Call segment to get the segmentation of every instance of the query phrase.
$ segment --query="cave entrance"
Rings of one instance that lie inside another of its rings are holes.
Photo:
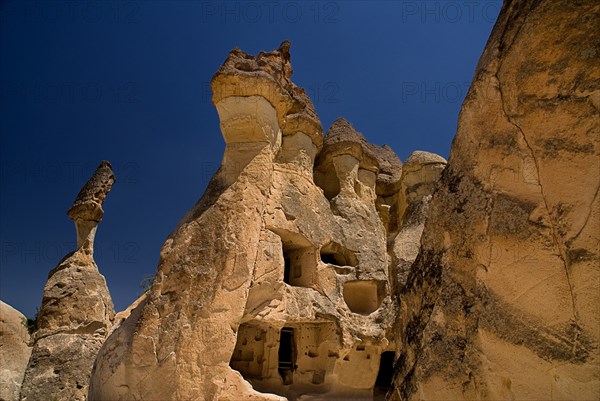
[[[320,253],[320,257],[322,262],[327,264],[341,266],[348,266],[355,267],[357,264],[357,259],[355,254],[340,244],[332,241],[326,245],[321,248]]]
[[[391,351],[386,351],[381,354],[380,360],[380,364],[379,369],[374,388],[374,399],[379,400],[379,399],[384,400],[387,392],[391,389],[394,369],[395,352]]]
[[[295,366],[296,353],[294,335],[294,328],[285,327],[280,330],[280,338],[278,356],[278,370],[284,385],[292,384],[293,380],[293,373]]]
[[[282,250],[284,263],[283,280],[286,284],[294,286],[305,287],[309,287],[313,284],[315,265],[316,263],[314,253],[309,247],[302,247],[292,243],[282,241]]]
[[[321,256],[321,260],[323,263],[335,265],[345,265],[345,261],[340,261],[336,256],[338,255],[334,254],[324,253],[322,251]]]
[[[351,312],[364,315],[369,315],[378,309],[381,304],[383,298],[385,285],[383,282],[374,280],[354,280],[344,283],[343,292],[343,298]]]
[[[317,258],[315,254],[316,249],[306,237],[299,233],[290,231],[285,229],[269,228],[272,232],[280,237],[281,245],[281,253],[278,259],[283,262],[278,268],[283,282],[291,286],[306,287],[311,287],[314,283],[316,274]]]

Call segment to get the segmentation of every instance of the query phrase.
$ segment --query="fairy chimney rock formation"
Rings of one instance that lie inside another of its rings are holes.
[[[389,147],[372,146],[344,118],[336,121],[323,139],[321,123],[307,94],[291,82],[290,43],[285,40],[278,49],[253,56],[234,48],[210,82],[226,146],[221,166],[202,197],[183,218],[162,248],[157,277],[146,296],[129,311],[128,316],[107,339],[98,355],[89,390],[89,400],[174,399],[230,400],[341,399],[382,399],[390,384],[395,347],[393,329],[397,304],[391,292],[388,220],[391,211],[397,214],[401,195],[402,163]]]
[[[90,179],[86,183],[77,196],[72,206],[67,213],[70,219],[74,221],[76,225],[77,239],[77,249],[84,248],[93,255],[93,243],[97,225],[100,221],[104,213],[102,206],[107,195],[115,181],[115,177],[111,165],[108,161],[102,161],[95,171]]]
[[[21,400],[28,401],[47,400],[49,395],[56,399],[81,401],[86,399],[90,374],[96,355],[110,328],[114,317],[114,307],[104,278],[99,272],[93,257],[93,244],[96,228],[103,215],[102,204],[115,179],[109,162],[102,162],[94,174],[81,190],[68,214],[75,222],[77,230],[78,244],[77,250],[65,256],[49,274],[44,290],[42,304],[37,317],[37,330],[33,336],[34,344],[21,391]]]
[[[28,328],[28,322],[25,316],[4,302],[0,301],[0,400],[5,401],[18,401],[24,374],[31,354],[30,335]]]
[[[440,156],[432,153],[421,151],[414,151],[405,162],[403,166],[400,188],[398,192],[398,204],[394,218],[398,219],[397,225],[398,229],[395,233],[391,245],[392,268],[393,278],[396,294],[403,289],[412,265],[418,255],[421,243],[421,237],[428,214],[429,206],[432,196],[436,189],[441,175],[447,164],[446,160]],[[403,301],[398,298],[399,303]]]
[[[249,55],[238,49],[232,50],[211,81],[213,96],[212,100],[219,114],[221,130],[227,144],[222,165],[227,183],[233,182],[241,171],[265,144],[270,144],[276,153],[282,147],[281,157],[285,159],[298,160],[299,167],[309,172],[317,152],[321,149],[323,141],[321,124],[313,106],[305,91],[297,86],[290,80],[292,73],[289,50],[291,45],[289,41],[284,41],[278,50],[260,53],[256,56]]]
[[[212,101],[218,113],[225,148],[221,164],[201,198],[183,217],[162,247],[156,276],[150,288],[112,323],[114,312],[106,284],[92,258],[95,229],[103,214],[102,203],[115,178],[108,162],[102,163],[67,213],[77,226],[78,248],[50,272],[21,394],[22,401],[55,399],[101,401],[157,400],[250,401],[366,400],[381,401],[457,400],[596,400],[600,394],[600,198],[600,55],[597,37],[600,6],[597,1],[507,0],[475,72],[474,80],[463,105],[449,160],[425,151],[416,151],[403,163],[388,145],[373,145],[344,118],[336,119],[326,133],[306,92],[292,83],[291,42],[283,41],[278,49],[253,55],[234,48],[211,79]]]

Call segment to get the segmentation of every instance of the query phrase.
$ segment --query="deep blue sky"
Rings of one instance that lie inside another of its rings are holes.
[[[500,0],[464,1],[431,1],[363,2],[198,1],[0,2],[0,159],[0,298],[31,317],[39,305],[48,272],[74,247],[75,229],[65,214],[77,193],[102,159],[110,160],[118,178],[104,205],[105,213],[96,238],[96,262],[106,278],[117,310],[125,309],[140,293],[139,284],[143,277],[155,273],[160,247],[183,214],[197,201],[220,161],[224,147],[216,111],[210,101],[209,80],[232,48],[238,47],[250,53],[277,48],[284,38],[292,41],[293,82],[309,91],[325,129],[339,116],[344,116],[373,143],[390,145],[404,161],[413,150],[428,150],[447,157],[456,126],[458,114],[479,57],[501,6]]]

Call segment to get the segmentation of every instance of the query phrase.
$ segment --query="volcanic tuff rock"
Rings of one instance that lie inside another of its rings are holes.
[[[389,147],[372,145],[343,118],[335,121],[323,139],[320,121],[306,92],[292,84],[289,41],[276,50],[252,56],[234,48],[210,83],[226,146],[222,163],[202,198],[192,207],[163,245],[157,274],[151,288],[115,319],[107,287],[93,260],[93,242],[104,199],[114,180],[110,165],[104,161],[68,211],[77,228],[78,248],[50,273],[34,339],[35,343],[21,392],[23,400],[70,399],[111,400],[294,400],[353,399],[430,400],[588,400],[600,398],[600,200],[600,98],[599,3],[590,1],[507,0],[476,70],[475,79],[463,106],[449,162],[434,154],[416,150],[404,165]],[[18,337],[19,349],[26,354],[25,337]],[[17,365],[2,377],[23,371]]]
[[[441,174],[446,165],[446,160],[440,156],[428,152],[414,151],[403,165],[400,190],[398,194],[398,231],[392,241],[390,251],[392,259],[392,281],[395,287],[395,294],[404,288],[411,267],[416,258],[420,248],[420,242],[428,212],[429,203],[438,183]]]
[[[113,172],[112,167],[108,161],[102,161],[92,176],[86,183],[77,196],[72,206],[67,213],[70,219],[74,221],[76,225],[77,239],[77,249],[83,248],[86,253],[93,255],[93,244],[97,225],[104,213],[102,206],[107,195],[115,181],[115,177]]]
[[[218,111],[226,147],[222,164],[204,194],[164,243],[155,282],[105,342],[96,361],[89,392],[89,400],[230,400],[327,399],[372,399],[375,388],[381,398],[389,384],[395,346],[392,335],[396,306],[389,277],[388,234],[381,211],[398,205],[402,164],[390,148],[370,145],[345,119],[336,120],[323,140],[321,125],[308,96],[292,83],[288,41],[277,50],[252,56],[234,48],[212,80],[213,102]]]
[[[18,401],[20,390],[24,375],[31,352],[30,339],[30,335],[28,331],[27,318],[9,305],[0,300],[0,401]]]
[[[21,400],[26,401],[45,401],[53,398],[59,400],[85,400],[92,367],[98,351],[112,323],[114,316],[114,307],[104,278],[99,272],[93,257],[93,243],[96,227],[103,214],[102,206],[104,199],[115,179],[109,162],[102,162],[94,174],[80,192],[68,214],[75,221],[78,239],[78,249],[67,255],[49,274],[37,320],[37,330],[34,334],[34,344],[21,391]]]
[[[418,257],[407,277],[404,290],[398,295],[402,303],[399,319],[397,373],[394,390],[390,394],[392,400],[527,400],[591,400],[600,398],[600,206],[598,196],[600,181],[600,54],[597,34],[600,30],[600,4],[596,1],[513,0],[506,1],[475,73],[474,81],[463,106],[449,161],[432,201]]]

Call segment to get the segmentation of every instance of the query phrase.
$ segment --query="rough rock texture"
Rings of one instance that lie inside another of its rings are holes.
[[[37,320],[37,330],[33,336],[34,344],[21,391],[22,401],[85,400],[87,395],[87,387],[96,355],[110,328],[114,317],[114,307],[104,278],[99,272],[93,257],[93,240],[97,225],[103,214],[101,206],[114,178],[108,162],[103,162],[82,190],[68,214],[75,220],[78,238],[78,249],[66,256],[49,274]]]
[[[89,392],[89,400],[237,400],[336,399],[381,399],[390,385],[394,347],[392,330],[397,305],[392,301],[386,228],[377,208],[394,202],[378,198],[378,192],[394,200],[399,199],[401,163],[389,147],[372,147],[346,120],[336,120],[324,140],[320,123],[308,96],[291,82],[289,42],[284,42],[279,50],[251,56],[235,48],[211,81],[226,147],[221,168],[212,179],[203,197],[185,216],[163,246],[156,279],[149,291],[132,306],[102,347],[95,364]]]
[[[463,105],[449,163],[431,203],[420,252],[399,296],[401,302],[397,370],[394,389],[389,393],[392,400],[596,400],[600,398],[600,244],[600,208],[598,194],[600,179],[600,54],[598,36],[600,29],[600,5],[597,1],[507,0],[479,63],[471,89]]]
[[[26,317],[6,303],[0,301],[0,401],[18,401],[23,378],[31,352],[30,339]]]
[[[357,173],[362,181],[368,181],[368,187],[372,188],[374,179],[374,190],[367,194],[367,188],[355,188],[357,194],[368,199],[375,198],[376,208],[387,232],[396,234],[401,216],[400,193],[400,183],[402,172],[402,163],[396,154],[387,145],[379,146],[368,143],[364,137],[344,118],[338,118],[332,125],[328,131],[325,141],[326,149],[320,153],[315,165],[314,181],[322,188],[327,199],[332,199],[339,193],[343,185],[339,184],[344,180],[339,177],[337,164],[342,160],[342,155],[348,155],[361,161]],[[337,163],[333,163],[334,158],[338,159]]]
[[[377,198],[376,202],[376,206],[381,218],[388,233],[388,238],[393,237],[398,230],[402,215],[401,190],[400,186],[403,169],[402,163],[398,157],[390,147],[386,145],[379,147],[375,145],[371,145],[379,164],[379,172],[377,176],[376,189]]]
[[[77,239],[77,248],[79,249],[83,247],[86,253],[93,255],[93,244],[97,226],[101,219],[104,213],[102,206],[107,194],[116,180],[111,165],[108,161],[102,161],[91,177],[80,191],[75,200],[72,206],[67,213],[70,219],[74,221],[76,225]]]
[[[82,188],[76,198],[72,206],[67,213],[72,220],[89,220],[100,221],[104,213],[102,206],[107,195],[115,181],[115,177],[111,165],[108,161],[102,161],[91,177]]]
[[[396,295],[404,288],[411,267],[419,252],[421,238],[428,212],[429,203],[438,183],[440,176],[446,165],[446,160],[440,156],[428,152],[414,151],[403,165],[402,176],[400,182],[401,186],[398,196],[398,207],[399,221],[398,225],[399,229],[394,238],[391,247],[393,282]],[[397,339],[401,343],[402,339]]]

